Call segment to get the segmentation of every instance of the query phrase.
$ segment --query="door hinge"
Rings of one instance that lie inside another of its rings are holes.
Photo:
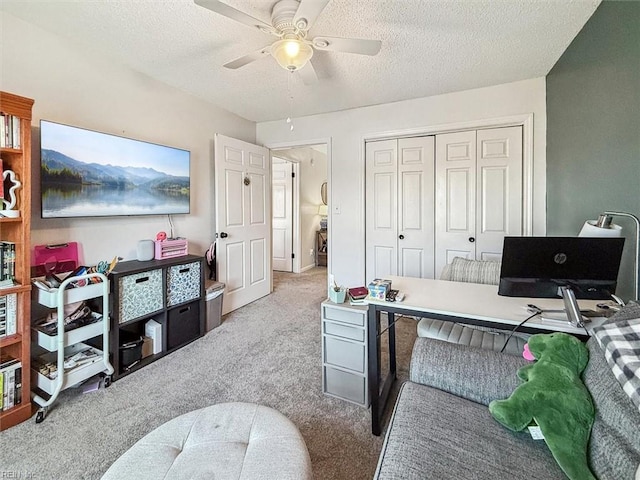
[[[295,258],[295,254],[293,252],[291,255],[292,260],[293,259]]]
[[[292,174],[292,178],[295,178],[295,172],[292,172],[291,176]]]

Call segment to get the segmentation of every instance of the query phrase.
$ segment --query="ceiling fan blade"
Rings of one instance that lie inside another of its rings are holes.
[[[308,30],[315,22],[317,18],[324,9],[330,0],[301,0],[293,20],[293,24],[300,30]]]
[[[317,74],[313,65],[309,60],[304,67],[296,71],[302,80],[305,85],[312,85],[318,82]]]
[[[315,37],[312,41],[313,47],[319,50],[343,52],[375,56],[380,50],[382,42],[378,40],[357,39],[320,36],[322,37]]]
[[[261,49],[233,60],[223,65],[223,67],[231,69],[236,69],[248,64],[270,54],[270,46],[266,46]]]
[[[200,6],[239,22],[249,26],[257,28],[266,33],[270,33],[276,35],[277,33],[271,25],[253,17],[226,4],[218,0],[194,0],[195,3]]]

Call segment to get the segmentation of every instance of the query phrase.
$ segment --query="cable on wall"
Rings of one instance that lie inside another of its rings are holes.
[[[170,227],[170,238],[175,238],[174,235],[174,228],[172,220],[171,215],[168,215],[168,219]]]

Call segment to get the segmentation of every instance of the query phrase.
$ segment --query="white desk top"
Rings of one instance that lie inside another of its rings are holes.
[[[501,296],[497,294],[498,286],[489,285],[407,277],[390,276],[386,278],[392,281],[392,287],[405,295],[404,301],[394,303],[378,300],[368,300],[369,303],[399,308],[418,312],[448,315],[499,323],[508,326],[515,326],[532,314],[527,311],[527,304],[533,304],[544,310],[558,310],[564,308],[563,299],[529,298]],[[585,334],[584,329],[573,327],[567,322],[547,319],[536,316],[525,323],[525,326],[543,330],[560,331],[575,334]],[[597,310],[596,304],[600,301],[586,300],[578,300],[581,309]],[[586,324],[589,330],[605,321],[603,317],[596,317]]]

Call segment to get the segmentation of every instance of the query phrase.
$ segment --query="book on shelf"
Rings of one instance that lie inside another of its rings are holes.
[[[7,355],[3,355],[0,359],[0,384],[2,384],[2,411],[7,410],[22,403],[22,365],[20,361]]]
[[[21,149],[21,131],[20,118],[16,116],[3,113],[0,113],[1,116],[0,121],[0,147],[5,148]]]
[[[16,247],[15,242],[5,241],[0,241],[0,287],[12,286],[14,285],[15,273]]]
[[[0,337],[13,335],[17,333],[17,294],[13,293],[5,295],[0,295]]]

